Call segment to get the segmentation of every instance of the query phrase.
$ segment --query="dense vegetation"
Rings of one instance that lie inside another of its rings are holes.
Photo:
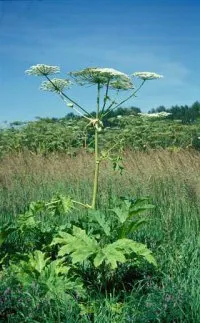
[[[87,297],[82,299],[72,292],[70,298],[68,293],[66,298],[61,297],[62,287],[67,285],[69,291],[69,283],[64,285],[62,279],[57,279],[54,272],[47,266],[40,276],[36,270],[32,271],[32,275],[38,275],[30,277],[30,266],[26,268],[26,275],[23,276],[24,282],[19,284],[14,274],[16,267],[0,280],[0,321],[5,322],[104,322],[112,323],[117,322],[182,322],[195,323],[199,321],[200,314],[199,283],[200,278],[199,245],[200,226],[199,171],[200,156],[198,152],[181,150],[177,152],[163,151],[136,152],[126,151],[124,155],[124,172],[122,176],[118,173],[114,172],[109,162],[105,163],[100,178],[100,195],[97,203],[107,216],[111,216],[110,209],[116,204],[117,196],[123,195],[133,197],[150,196],[155,208],[150,209],[141,219],[146,219],[146,224],[133,234],[133,238],[148,245],[153,252],[158,264],[157,269],[144,264],[139,267],[131,267],[126,277],[121,269],[118,273],[114,291],[111,285],[106,293],[99,289],[98,279],[90,271],[86,271],[85,278],[87,289]],[[91,171],[93,160],[90,154],[82,152],[73,158],[64,154],[55,154],[48,156],[30,153],[6,156],[1,160],[0,175],[0,214],[1,226],[5,225],[11,219],[15,225],[18,214],[24,214],[30,202],[40,200],[49,201],[55,193],[61,196],[70,196],[78,200],[86,201],[91,194],[93,175]],[[39,230],[35,231],[31,216],[27,221],[21,221],[21,232],[20,236],[13,235],[9,242],[7,251],[18,257],[19,252],[30,250],[44,243],[41,239],[41,231],[46,240],[51,234],[51,228],[55,229],[57,225],[64,225],[70,214],[61,214],[57,208],[56,214],[40,212],[37,216],[37,221],[43,221],[43,225],[39,224]],[[73,219],[88,214],[82,209],[74,209],[71,214]],[[3,269],[8,259],[5,254],[5,246],[2,245],[1,253],[5,258],[1,265]],[[50,250],[44,250],[48,255]],[[32,279],[32,285],[27,279]]]
[[[104,127],[100,136],[100,144],[103,148],[110,147],[117,143],[124,147],[136,150],[142,150],[160,148],[167,148],[171,149],[182,148],[191,148],[200,149],[200,102],[195,102],[191,107],[185,106],[175,106],[168,109],[162,106],[152,111],[153,113],[164,111],[171,113],[168,117],[163,119],[151,118],[143,118],[139,115],[140,111],[138,108],[120,108],[110,113],[109,118],[104,120]],[[65,117],[60,119],[52,118],[39,118],[35,121],[24,123],[18,122],[14,122],[0,130],[0,156],[10,152],[20,152],[28,150],[35,153],[64,152],[71,154],[77,152],[81,147],[91,151],[95,148],[93,139],[94,129],[88,125],[88,120],[70,113]]]

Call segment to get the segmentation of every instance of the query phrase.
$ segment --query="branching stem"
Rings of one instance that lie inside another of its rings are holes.
[[[86,112],[86,115],[92,117],[92,115],[85,110],[85,109],[72,99],[68,97],[65,93],[59,90],[48,76],[49,75],[44,75],[47,79],[54,87],[57,91],[58,89],[58,93],[61,97],[61,95],[67,99],[72,103],[82,110],[85,114]],[[77,110],[76,111],[77,113]]]
[[[109,79],[106,85],[106,92],[105,93],[103,106],[101,112],[102,115],[105,109],[106,104],[108,99],[108,93],[109,89],[110,79]]]
[[[112,111],[116,109],[124,103],[130,99],[134,96],[135,96],[135,95],[141,88],[144,84],[145,82],[145,80],[143,80],[139,87],[129,96],[125,99],[123,100],[114,107],[112,109],[108,108],[105,112],[106,113],[102,116],[104,117]]]

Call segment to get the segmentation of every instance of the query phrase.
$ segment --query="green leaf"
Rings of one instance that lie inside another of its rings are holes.
[[[111,232],[110,231],[110,225],[108,221],[106,221],[105,214],[104,214],[98,210],[90,210],[89,212],[89,216],[93,219],[97,220],[96,221],[100,226],[103,230],[106,235],[106,236],[110,236]]]
[[[145,198],[140,198],[136,200],[132,203],[131,202],[129,213],[129,218],[133,216],[134,215],[141,213],[142,213],[147,210],[152,209],[156,206],[153,205],[148,203],[149,199],[150,198],[143,197]]]
[[[62,196],[64,195],[59,195],[63,208],[65,213],[67,213],[72,209],[73,205],[73,203],[70,197]]]
[[[106,246],[105,246],[97,255],[94,260],[94,263],[95,267],[98,267],[104,260],[106,264],[111,266],[112,269],[116,269],[117,267],[117,262],[123,263],[126,262],[126,259],[124,255],[123,251],[117,249],[114,245],[115,244],[110,244]]]
[[[124,250],[125,254],[126,253],[134,252],[136,255],[141,256],[147,261],[152,264],[156,266],[158,266],[157,265],[156,261],[152,254],[151,250],[149,250],[145,244],[139,243],[134,241],[130,239],[120,239],[113,243],[114,244],[116,248]]]
[[[70,234],[62,231],[59,231],[58,235],[60,236],[54,238],[50,245],[50,246],[58,244],[65,244],[66,242],[67,241],[68,241]]]
[[[105,259],[105,255],[102,250],[98,250],[100,251],[97,253],[95,258],[94,259],[94,265],[96,268],[100,266]]]
[[[78,249],[71,254],[72,259],[72,263],[74,264],[79,263],[81,263],[87,259],[93,254],[94,254],[96,250],[94,248],[90,248],[86,247],[85,251],[82,247],[82,249]]]
[[[130,239],[119,239],[113,243],[106,246],[100,250],[98,252],[95,258],[94,259],[94,265],[95,267],[99,267],[103,262],[103,261],[113,269],[116,269],[118,265],[117,263],[125,263],[126,261],[126,255],[130,255],[134,253],[138,256],[140,256],[150,263],[156,266],[156,261],[151,252],[144,244],[135,242]]]
[[[38,271],[36,272],[41,273],[44,268],[45,267],[47,262],[50,259],[48,258],[45,259],[46,256],[45,253],[44,253],[39,250],[35,250],[34,253],[29,256],[29,265],[33,268],[31,269]]]
[[[35,219],[35,214],[32,213],[35,213],[30,210],[24,213],[25,214],[20,214],[17,219],[17,223],[18,229],[22,231],[22,232],[28,229],[28,230],[32,230],[36,228],[40,225],[41,221]]]
[[[42,211],[45,209],[45,202],[43,201],[34,201],[36,202],[31,202],[29,206],[29,212],[30,210],[32,214],[36,214],[37,212]]]
[[[73,240],[69,241],[68,239],[68,243],[66,242],[67,244],[61,247],[58,253],[59,258],[60,257],[67,256],[65,255],[69,254],[74,251],[74,249],[72,245],[76,242],[76,239],[75,239],[72,241]]]
[[[97,251],[99,247],[98,246],[97,242],[94,238],[90,238],[86,233],[85,231],[78,227],[74,226],[73,227],[73,234],[64,233],[60,233],[58,234],[62,237],[55,238],[52,243],[53,244],[63,244],[63,245],[59,251],[58,255],[60,256],[64,256],[67,254],[71,254],[72,259],[72,263],[81,263]]]
[[[6,255],[4,256],[0,259],[0,264],[1,266],[6,258],[7,258],[8,254],[4,254]]]
[[[8,223],[3,226],[2,227],[0,230],[1,230],[0,235],[0,246],[2,245],[9,235],[15,231],[16,231],[16,228],[13,224],[13,226],[9,223]]]
[[[127,220],[128,216],[129,216],[128,211],[121,207],[117,207],[111,210],[113,210],[113,211],[117,216],[119,220],[122,224]]]
[[[142,220],[139,220],[135,222],[131,222],[126,229],[126,233],[127,235],[131,233],[136,231],[138,228],[144,224],[145,224],[148,222],[144,219],[140,219]]]
[[[57,259],[51,262],[51,264],[54,263],[55,265],[55,272],[57,275],[62,274],[66,275],[69,272],[70,268],[70,267],[65,265],[64,261],[66,260],[62,258],[61,259]]]

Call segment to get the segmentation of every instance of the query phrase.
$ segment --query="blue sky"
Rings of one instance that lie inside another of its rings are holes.
[[[164,75],[164,79],[147,82],[137,97],[128,104],[140,107],[144,112],[163,104],[167,107],[177,104],[191,104],[195,101],[200,99],[200,24],[199,20],[200,12],[200,2],[193,0],[169,1],[159,0],[60,0],[5,0],[0,0],[0,121],[31,120],[36,116],[45,117],[61,117],[70,112],[54,94],[40,91],[39,86],[42,79],[25,75],[24,71],[32,65],[39,63],[60,66],[62,71],[61,77],[66,77],[67,72],[81,69],[89,66],[112,67],[128,74],[138,71],[152,71]],[[85,89],[75,86],[70,91],[70,95],[91,111],[95,109],[94,87]]]

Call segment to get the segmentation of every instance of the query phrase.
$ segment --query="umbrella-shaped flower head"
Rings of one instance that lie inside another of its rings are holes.
[[[42,64],[38,64],[30,67],[30,69],[26,70],[25,73],[29,75],[44,76],[52,75],[53,74],[58,73],[60,72],[60,68],[57,66],[53,66]]]
[[[133,88],[133,86],[130,79],[128,75],[112,68],[106,68],[91,67],[78,71],[69,73],[75,80],[75,81],[81,85],[92,84],[100,84],[101,86],[108,85],[109,83],[109,87],[115,89],[124,89]]]
[[[163,76],[153,72],[136,72],[132,74],[134,76],[146,81],[146,80],[150,80],[162,78]]]
[[[40,89],[47,91],[54,92],[62,92],[65,88],[69,88],[69,86],[73,83],[69,80],[68,79],[64,79],[54,78],[50,80],[52,81],[46,81],[42,82]]]
[[[110,87],[110,88],[118,90],[127,90],[134,89],[134,87],[131,81],[130,80],[126,80],[120,79],[122,80],[111,81],[109,85]]]

